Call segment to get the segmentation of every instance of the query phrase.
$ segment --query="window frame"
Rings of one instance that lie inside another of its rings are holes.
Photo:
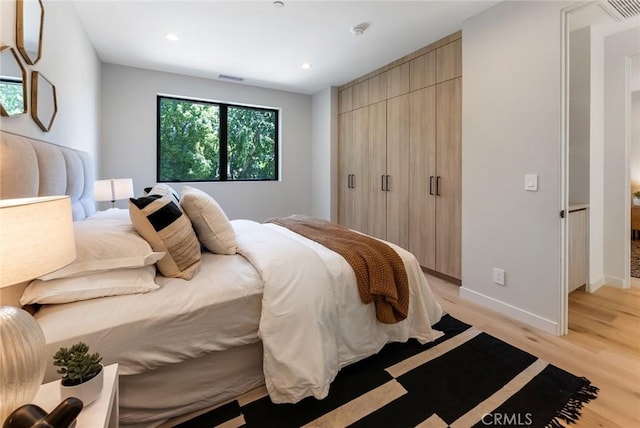
[[[189,98],[157,94],[156,125],[156,181],[159,183],[177,183],[200,182],[209,182],[213,183],[222,182],[261,182],[280,181],[280,176],[279,172],[280,164],[280,137],[279,133],[280,121],[280,110],[276,108],[262,107],[248,105],[236,104],[200,99]],[[218,179],[194,180],[162,180],[160,176],[161,156],[161,103],[163,99],[215,106],[219,107],[219,142],[220,146],[219,153],[219,161],[220,175]],[[229,179],[227,171],[228,163],[228,107],[260,111],[273,112],[275,115],[275,120],[274,133],[275,137],[274,146],[274,178],[246,179]]]

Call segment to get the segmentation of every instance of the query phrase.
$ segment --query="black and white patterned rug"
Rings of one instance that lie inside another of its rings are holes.
[[[433,343],[422,345],[413,340],[403,344],[388,344],[377,354],[343,369],[333,383],[328,397],[323,400],[308,398],[296,404],[276,406],[263,394],[248,393],[249,399],[243,397],[179,425],[186,428],[223,426],[228,427],[372,427],[473,427],[498,426],[561,427],[578,419],[583,404],[596,398],[598,390],[585,378],[573,375],[447,315],[435,327],[446,335]]]
[[[640,278],[640,240],[631,240],[631,257],[630,263],[631,277]]]

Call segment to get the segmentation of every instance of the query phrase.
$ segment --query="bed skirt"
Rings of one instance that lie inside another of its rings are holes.
[[[264,378],[262,366],[262,341],[254,344],[232,348],[180,363],[167,365],[144,373],[119,377],[120,424],[121,428],[155,427],[171,418],[209,407],[226,401],[264,384]]]

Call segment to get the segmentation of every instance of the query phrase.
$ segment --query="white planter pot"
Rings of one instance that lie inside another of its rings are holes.
[[[98,375],[88,381],[78,385],[72,386],[65,386],[60,383],[60,394],[61,400],[71,397],[75,397],[79,399],[83,402],[84,407],[86,407],[98,398],[102,391],[103,387],[104,368],[102,368]]]
[[[640,206],[640,198],[634,197],[633,200],[633,205],[636,206]]]

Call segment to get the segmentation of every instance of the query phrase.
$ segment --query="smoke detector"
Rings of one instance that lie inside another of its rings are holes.
[[[368,24],[364,23],[352,27],[351,29],[351,33],[356,36],[360,36],[363,35],[363,34],[368,27]]]

